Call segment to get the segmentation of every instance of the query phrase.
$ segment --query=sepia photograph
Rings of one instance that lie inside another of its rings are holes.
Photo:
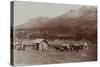
[[[65,4],[50,3],[34,2],[15,1],[12,1],[11,4],[11,27],[11,64],[15,66],[28,65],[33,65],[52,64],[69,63],[84,62],[97,61],[97,6],[87,5],[83,5]]]

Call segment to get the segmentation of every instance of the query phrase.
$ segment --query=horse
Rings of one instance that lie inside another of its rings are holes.
[[[64,48],[60,46],[55,46],[53,47],[57,50],[55,51],[64,51]]]

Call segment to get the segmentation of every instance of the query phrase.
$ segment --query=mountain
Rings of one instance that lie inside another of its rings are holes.
[[[51,31],[55,31],[59,32],[57,31],[62,32],[74,32],[78,31],[90,33],[89,32],[97,31],[96,30],[97,25],[96,27],[97,22],[97,18],[96,20],[97,16],[97,12],[96,7],[86,6],[87,7],[82,7],[78,9],[73,9],[66,13],[60,16],[56,17],[52,19],[50,19],[47,17],[40,17],[32,19],[31,19],[25,23],[16,27],[16,29],[35,29],[40,30]]]

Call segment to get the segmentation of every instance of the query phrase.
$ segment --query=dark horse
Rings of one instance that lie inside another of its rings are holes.
[[[55,46],[53,47],[57,50],[55,51],[64,51],[64,48],[60,46]]]

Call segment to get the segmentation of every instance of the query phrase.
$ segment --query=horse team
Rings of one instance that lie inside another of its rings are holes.
[[[56,45],[58,46],[53,46],[56,50],[57,51],[74,51],[79,52],[79,50],[88,50],[88,45],[89,44],[85,43],[82,45],[76,44],[72,45],[68,44],[63,44],[60,46]]]

